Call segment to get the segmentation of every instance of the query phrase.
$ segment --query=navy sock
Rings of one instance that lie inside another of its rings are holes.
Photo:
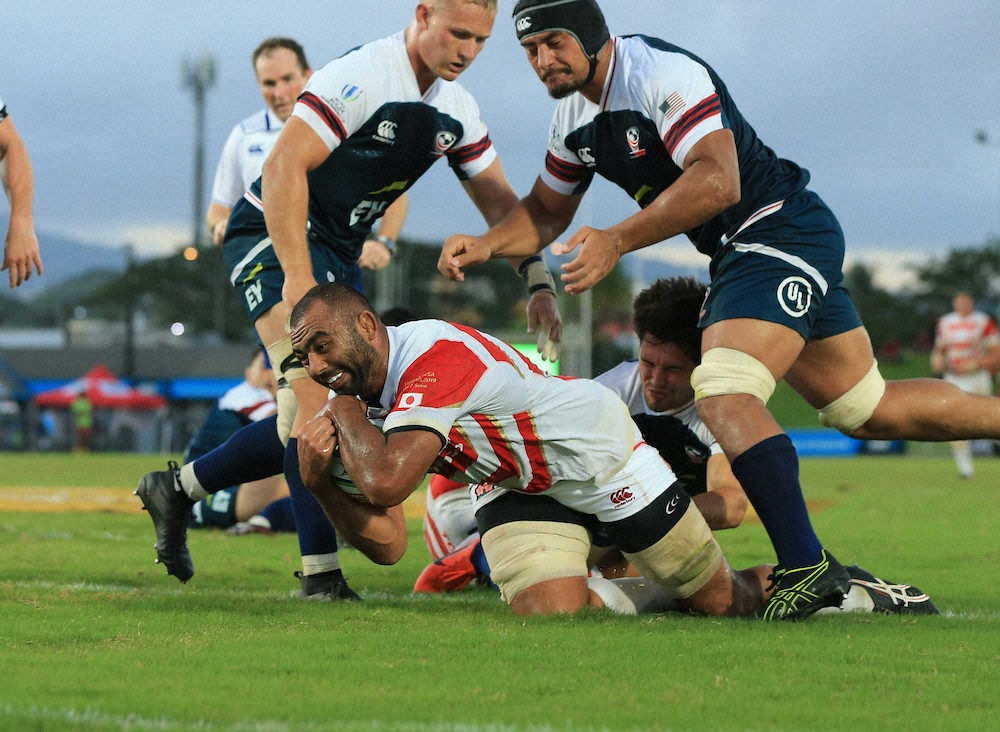
[[[479,541],[470,556],[470,560],[479,575],[489,577],[490,575],[490,569],[481,541]]]
[[[301,556],[330,554],[337,552],[337,538],[332,524],[312,494],[303,483],[300,475],[297,448],[297,439],[293,438],[288,441],[285,451],[284,473],[289,489],[299,541]]]
[[[756,444],[732,461],[732,469],[768,533],[780,564],[786,567],[801,567],[813,565],[822,560],[822,546],[811,525],[798,477],[798,459],[793,445],[787,434],[781,433]]]
[[[226,442],[195,460],[193,464],[195,475],[203,488],[209,493],[214,493],[224,488],[273,476],[282,473],[284,449],[277,434],[276,416],[250,424],[234,433]]]
[[[259,514],[267,519],[270,525],[271,531],[283,531],[291,532],[296,530],[296,526],[292,501],[290,497],[285,497],[268,504]]]

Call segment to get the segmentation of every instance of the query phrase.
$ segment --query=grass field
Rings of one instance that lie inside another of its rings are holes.
[[[291,599],[298,561],[295,537],[227,537],[217,532],[194,532],[190,540],[197,574],[183,587],[152,562],[153,528],[130,493],[139,475],[163,462],[151,457],[0,454],[0,730],[297,730],[502,732],[509,730],[633,730],[998,729],[1000,662],[1000,550],[997,531],[1000,460],[979,460],[975,481],[960,482],[949,459],[892,457],[802,461],[802,475],[818,532],[843,562],[858,562],[884,578],[914,583],[934,596],[943,617],[836,616],[787,625],[669,615],[623,619],[595,611],[574,617],[517,619],[487,590],[475,589],[445,597],[413,597],[409,589],[428,558],[413,512],[408,553],[396,567],[376,567],[350,548],[341,552],[345,569],[363,604],[312,604]],[[751,523],[720,537],[733,565],[744,566],[772,559],[761,526]]]

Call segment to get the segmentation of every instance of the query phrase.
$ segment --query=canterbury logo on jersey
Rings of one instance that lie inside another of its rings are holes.
[[[634,498],[633,494],[628,487],[626,487],[616,491],[611,494],[610,499],[613,505],[617,507],[625,504],[629,502]]]
[[[378,125],[376,134],[374,138],[379,141],[391,144],[395,143],[397,123],[390,120],[383,120]]]

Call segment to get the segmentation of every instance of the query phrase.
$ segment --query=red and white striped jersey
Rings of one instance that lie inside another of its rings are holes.
[[[984,353],[985,349],[1000,343],[1000,339],[995,322],[991,317],[980,311],[974,311],[965,317],[956,312],[952,312],[940,318],[937,324],[935,346],[939,348],[943,347],[949,371],[955,370],[960,364]]]
[[[389,328],[389,361],[386,381],[380,403],[390,411],[382,429],[387,433],[402,429],[423,428],[437,433],[445,442],[431,471],[462,482],[487,483],[522,492],[539,493],[561,483],[603,484],[624,466],[641,438],[623,402],[610,390],[590,380],[548,376],[508,344],[472,328],[435,320],[423,320]]]

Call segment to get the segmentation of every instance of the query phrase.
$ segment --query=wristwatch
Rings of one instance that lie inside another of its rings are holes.
[[[374,237],[375,240],[383,244],[387,249],[389,251],[390,255],[394,255],[396,251],[396,244],[395,240],[391,237],[383,235],[378,236]]]

